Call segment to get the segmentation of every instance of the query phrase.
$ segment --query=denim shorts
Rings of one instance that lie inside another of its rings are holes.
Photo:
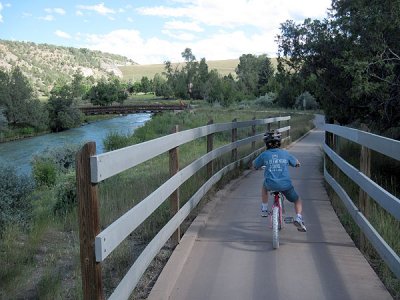
[[[293,186],[287,190],[283,191],[281,191],[284,195],[287,200],[292,203],[294,203],[298,201],[299,197],[295,190]],[[264,188],[268,191],[272,191],[266,187],[264,183]]]

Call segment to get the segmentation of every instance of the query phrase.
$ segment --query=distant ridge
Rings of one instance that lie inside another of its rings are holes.
[[[19,66],[24,74],[31,82],[35,90],[42,94],[48,94],[54,84],[58,80],[70,80],[75,72],[80,69],[85,76],[92,76],[95,78],[99,78],[103,76],[108,76],[112,73],[122,78],[122,73],[118,67],[135,65],[136,63],[132,60],[120,55],[113,54],[81,48],[65,47],[46,44],[36,44],[32,42],[25,42],[0,40],[0,68],[9,70],[14,66]]]

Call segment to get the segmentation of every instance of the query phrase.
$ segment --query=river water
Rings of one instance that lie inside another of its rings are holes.
[[[133,133],[136,128],[143,126],[146,121],[150,120],[152,114],[148,113],[141,113],[139,114],[132,114],[102,121],[94,122],[90,124],[58,133],[53,133],[26,139],[4,143],[0,143],[0,163],[6,163],[15,166],[18,172],[28,174],[32,171],[30,163],[33,156],[49,148],[61,147],[67,144],[82,144],[85,142],[92,141],[96,142],[97,155],[104,152],[103,139],[111,132],[116,132],[124,134]]]

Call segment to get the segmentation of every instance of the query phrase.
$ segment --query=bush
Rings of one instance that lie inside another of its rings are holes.
[[[26,175],[18,175],[15,168],[7,165],[0,164],[0,235],[6,224],[13,223],[17,223],[22,225],[26,225],[29,219],[31,213],[32,207],[29,197],[34,188],[34,184],[32,178]]]
[[[56,187],[55,191],[56,197],[56,202],[53,208],[54,214],[58,216],[64,216],[68,214],[75,207],[77,203],[76,182],[75,172],[71,172],[63,176]]]
[[[276,93],[270,92],[268,94],[267,92],[264,96],[260,96],[260,97],[256,99],[255,104],[259,106],[266,107],[272,107],[274,104],[277,98],[277,97]]]
[[[117,132],[113,131],[114,132],[109,132],[103,141],[105,151],[110,151],[122,148],[127,146],[131,144],[130,139],[128,135],[121,134]]]
[[[295,107],[298,109],[305,109],[309,110],[316,109],[318,108],[318,104],[315,99],[310,93],[306,91],[297,97],[296,98]]]
[[[56,181],[57,174],[56,165],[52,162],[48,160],[38,160],[33,164],[33,168],[32,172],[36,185],[41,186],[45,186],[50,187],[54,185]]]
[[[48,148],[40,154],[33,157],[32,164],[34,170],[36,164],[45,163],[53,164],[57,172],[66,173],[71,170],[75,168],[75,157],[81,146],[82,145],[63,145],[65,146],[50,149]]]

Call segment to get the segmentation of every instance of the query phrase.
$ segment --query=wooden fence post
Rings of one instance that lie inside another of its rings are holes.
[[[101,264],[96,262],[95,255],[95,238],[100,232],[99,203],[98,199],[97,184],[91,183],[90,155],[91,156],[96,154],[96,145],[93,141],[85,144],[76,156],[76,174],[77,188],[78,210],[80,245],[80,251],[81,269],[83,296],[84,300],[91,299],[104,299],[104,293],[102,285]]]
[[[361,147],[360,162],[360,171],[368,177],[372,176],[371,175],[371,150],[364,146]],[[368,195],[365,191],[360,188],[359,191],[359,207],[364,216],[368,219],[370,212],[370,200]],[[369,244],[367,239],[360,229],[360,248],[363,253],[368,252],[368,244]],[[370,131],[368,127],[363,123],[360,129],[366,132]]]
[[[211,152],[213,149],[213,141],[214,133],[207,135],[207,153]],[[213,174],[213,160],[207,164],[207,174],[208,178],[211,178]],[[206,124],[209,125],[213,124],[213,120],[212,119]]]
[[[179,147],[177,147],[170,150],[169,151],[169,164],[170,176],[172,176],[179,172]],[[174,191],[171,195],[169,200],[170,202],[170,211],[171,217],[173,216],[179,211],[180,207],[180,196],[179,187],[178,189]],[[178,227],[171,237],[171,241],[174,247],[175,246],[180,243],[180,226],[178,226]],[[172,133],[180,132],[179,131],[179,126],[177,125],[176,124],[172,131]]]
[[[287,134],[288,139],[287,140],[287,145],[290,145],[291,144],[291,140],[290,129],[288,129]],[[287,122],[287,126],[290,127],[290,119],[288,119]]]
[[[237,141],[237,128],[233,128],[232,131],[232,136],[231,141],[233,142]],[[231,160],[232,161],[236,161],[237,159],[237,148],[233,148],[235,149],[232,149]],[[237,121],[236,117],[235,119],[232,120],[232,122],[236,123]]]
[[[256,135],[256,125],[252,125],[252,130],[251,135],[254,136]],[[253,141],[251,147],[253,153],[255,150],[256,143],[257,142]],[[252,120],[253,120],[253,121],[257,119],[254,116]]]

